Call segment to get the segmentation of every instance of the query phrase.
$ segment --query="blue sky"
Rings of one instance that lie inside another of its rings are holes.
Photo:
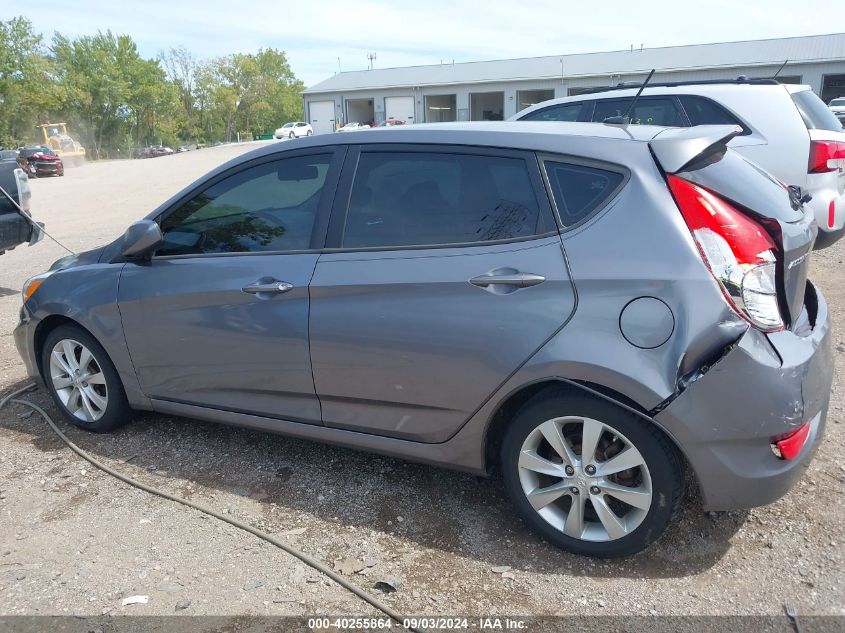
[[[576,2],[572,0],[486,0],[360,1],[316,0],[294,2],[254,0],[238,2],[214,0],[77,0],[24,2],[8,1],[0,9],[0,20],[24,14],[48,40],[55,29],[73,37],[108,29],[133,36],[142,54],[151,57],[170,47],[184,45],[201,58],[236,52],[253,52],[262,47],[275,47],[286,51],[294,72],[310,86],[322,80],[341,70],[366,69],[368,51],[377,53],[377,68],[456,61],[465,61],[625,49],[643,44],[647,47],[830,33],[841,23],[841,15],[829,0],[769,0],[692,2],[659,0],[637,3],[626,1]]]

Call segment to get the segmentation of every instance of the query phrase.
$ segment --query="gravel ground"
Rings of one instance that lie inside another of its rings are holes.
[[[655,546],[631,559],[607,562],[583,559],[558,551],[527,531],[514,516],[496,477],[485,479],[323,445],[184,419],[145,415],[112,435],[92,435],[70,428],[67,432],[76,443],[121,472],[227,513],[284,539],[346,573],[359,586],[370,589],[381,578],[399,581],[398,592],[380,596],[402,613],[479,616],[512,614],[533,615],[778,615],[788,597],[802,615],[845,615],[843,463],[836,448],[843,443],[843,372],[845,337],[839,330],[834,337],[837,370],[827,434],[808,473],[786,497],[770,506],[745,512],[708,514],[690,497],[679,520]],[[94,469],[70,452],[37,416],[16,405],[0,412],[0,615],[125,614],[263,615],[378,614],[370,606],[284,553],[228,525],[127,486]],[[220,147],[145,161],[105,162],[68,170],[66,177],[33,181],[35,214],[57,238],[76,250],[94,247],[119,235],[126,226],[205,171],[254,145]],[[0,395],[28,382],[11,340],[23,281],[64,254],[56,244],[46,241],[33,247],[20,247],[0,258]],[[845,311],[845,287],[841,280],[845,243],[813,255],[812,277],[826,295],[836,322]],[[60,417],[43,391],[27,396]],[[122,606],[124,597],[148,595],[148,603]]]

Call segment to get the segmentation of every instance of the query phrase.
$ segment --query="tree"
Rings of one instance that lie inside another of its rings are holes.
[[[72,39],[56,32],[48,49],[27,19],[20,17],[0,23],[0,145],[15,145],[33,140],[35,124],[67,120],[71,134],[83,143],[92,158],[115,154],[143,144],[188,142],[195,140],[233,140],[236,132],[267,133],[285,121],[302,118],[301,92],[305,85],[294,76],[284,52],[273,48],[259,50],[256,54],[237,53],[201,62],[185,47],[173,48],[154,59],[143,59],[131,37],[108,31]]]
[[[41,35],[34,32],[30,21],[22,17],[17,17],[7,21],[0,21],[0,146],[14,147],[24,143],[32,137],[34,126],[51,105],[53,85],[50,69],[50,63],[46,56]]]

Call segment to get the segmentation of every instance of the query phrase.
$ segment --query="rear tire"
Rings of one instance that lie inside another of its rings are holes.
[[[310,136],[314,133],[310,130],[309,129],[306,133],[306,136]]]
[[[78,326],[65,325],[52,330],[46,337],[42,351],[42,370],[45,383],[55,403],[67,421],[81,428],[95,432],[105,432],[113,430],[129,421],[132,415],[123,386],[116,369],[102,346],[89,334]]]
[[[500,457],[506,491],[525,522],[556,546],[576,554],[600,558],[625,557],[641,551],[657,540],[678,512],[682,495],[682,468],[675,449],[657,427],[609,402],[565,388],[553,388],[530,399],[515,416],[503,439]],[[596,447],[589,455],[582,454],[590,445]]]
[[[289,137],[289,139],[293,139],[295,138],[295,134],[294,132],[290,132]]]

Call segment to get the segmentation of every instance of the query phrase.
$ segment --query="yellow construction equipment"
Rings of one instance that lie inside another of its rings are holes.
[[[81,145],[68,135],[66,123],[48,123],[36,126],[41,130],[43,137],[43,145],[49,147],[57,153],[62,159],[66,166],[73,166],[82,164],[85,160],[85,149]]]

